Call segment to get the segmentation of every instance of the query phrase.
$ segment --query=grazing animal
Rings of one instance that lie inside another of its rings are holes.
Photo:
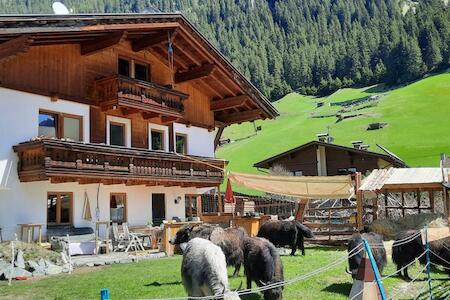
[[[414,230],[400,231],[396,236],[392,248],[392,259],[396,266],[398,271],[412,262],[423,253],[425,249],[422,243],[422,239],[420,235],[412,240],[405,243],[409,238],[418,233],[418,231]],[[407,279],[411,279],[408,274],[408,267],[403,269],[403,276]],[[402,277],[402,271],[398,274]]]
[[[223,299],[228,300],[233,300],[240,299],[236,292],[230,292],[229,288],[226,264],[225,257],[221,249],[210,241],[202,238],[194,238],[188,242],[184,252],[181,269],[182,283],[189,297],[198,297],[224,295]]]
[[[283,266],[277,250],[273,244],[266,239],[257,237],[249,237],[244,239],[244,268],[247,279],[247,289],[251,289],[251,282],[254,281],[258,286],[262,286],[284,281],[283,270]],[[283,286],[281,286],[264,291],[264,300],[277,300],[282,299]]]
[[[360,248],[364,249],[357,254],[351,257],[349,255],[348,261],[350,269],[349,273],[354,278],[356,277],[360,264],[365,255],[364,245],[359,245],[363,242],[362,238],[366,239],[371,247],[372,253],[380,273],[381,274],[387,262],[386,251],[384,247],[383,242],[382,236],[378,234],[373,232],[367,233],[357,233],[352,236],[348,243],[348,251],[349,253],[353,250],[358,247],[359,250]]]
[[[194,226],[188,224],[181,227],[175,236],[169,242],[172,244],[179,244],[187,242],[193,238],[198,237],[210,240],[215,244],[220,247],[225,254],[227,265],[235,267],[235,270],[232,276],[237,276],[243,262],[243,253],[242,248],[244,239],[248,235],[243,227],[235,228],[228,228],[224,230],[221,227],[209,224],[205,224]]]
[[[408,238],[418,234],[418,230],[408,230],[397,233],[392,249],[392,257],[393,261],[396,265],[398,270],[413,262],[416,258],[420,257],[420,263],[426,264],[426,257],[424,254],[421,258],[420,255],[425,251],[425,247],[422,242],[422,238],[420,234],[415,238],[409,241]],[[450,277],[450,264],[446,262],[450,262],[450,236],[439,240],[429,242],[429,246],[431,251],[430,256],[430,261],[436,264],[443,266]],[[408,274],[408,268],[403,268],[403,277],[409,280],[412,280]],[[431,252],[437,253],[437,256]]]
[[[298,247],[302,251],[302,255],[305,255],[304,242],[304,237],[310,238],[314,237],[313,236],[312,230],[297,221],[283,221],[269,220],[263,224],[260,228],[257,236],[265,238],[272,242],[276,247],[291,246],[291,254],[293,257]]]

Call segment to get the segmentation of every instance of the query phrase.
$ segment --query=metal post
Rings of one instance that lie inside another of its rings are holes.
[[[429,299],[433,299],[432,287],[431,268],[430,256],[429,253],[430,251],[428,239],[428,231],[426,226],[425,229],[425,247],[426,265],[427,263],[426,267],[427,277],[429,293]]]
[[[107,288],[103,288],[101,289],[100,298],[102,300],[110,300],[110,296],[109,289]]]
[[[373,272],[374,272],[375,279],[380,293],[382,300],[387,300],[387,297],[383,286],[381,280],[380,274],[374,258],[369,244],[366,239],[363,239],[364,247],[369,258]]]

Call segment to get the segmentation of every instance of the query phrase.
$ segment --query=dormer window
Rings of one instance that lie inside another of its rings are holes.
[[[123,57],[119,57],[118,60],[118,74],[124,76],[137,79],[138,80],[146,81],[150,81],[150,69],[149,65],[143,62],[132,59],[125,58]]]

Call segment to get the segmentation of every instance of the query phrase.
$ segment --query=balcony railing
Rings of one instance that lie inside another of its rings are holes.
[[[91,144],[46,138],[22,143],[13,147],[19,158],[18,171],[20,181],[24,182],[48,180],[55,183],[66,182],[117,184],[140,185],[184,186],[195,187],[215,187],[223,181],[223,169],[226,161],[194,156],[180,156],[174,153],[170,153],[133,148],[129,148],[99,144]]]
[[[152,83],[134,79],[118,75],[115,75],[95,81],[95,86],[99,104],[103,108],[108,109],[115,106],[120,107],[124,107],[130,109],[135,109],[146,112],[174,117],[182,117],[184,110],[183,102],[188,96],[187,94]]]

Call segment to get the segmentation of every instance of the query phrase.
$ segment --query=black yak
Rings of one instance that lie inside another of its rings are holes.
[[[396,235],[395,240],[392,247],[392,259],[396,266],[398,272],[403,268],[403,276],[408,279],[411,279],[408,274],[408,267],[404,268],[411,263],[424,252],[425,249],[422,243],[421,235],[417,235],[418,231],[414,230],[409,230],[400,232]],[[402,276],[402,272],[400,272],[398,276]],[[413,238],[414,234],[418,237]]]
[[[420,257],[420,263],[426,264],[426,255],[422,255],[425,250],[425,245],[423,245],[422,238],[418,230],[408,230],[397,233],[392,249],[392,257],[393,261],[396,265],[398,270],[413,262],[416,258]],[[429,246],[431,251],[429,255],[430,257],[430,261],[436,264],[443,266],[448,274],[450,275],[450,252],[450,236],[439,240],[429,242]],[[407,279],[411,279],[408,274],[408,269],[407,267],[403,269],[403,276]],[[400,276],[402,276],[400,271]]]
[[[304,242],[304,237],[310,238],[314,237],[313,236],[312,230],[297,221],[279,221],[271,220],[264,223],[260,228],[257,236],[265,238],[272,242],[276,247],[291,246],[291,254],[293,257],[298,247],[302,251],[302,255],[305,255]]]
[[[235,267],[235,270],[232,276],[238,276],[240,268],[243,262],[243,253],[242,248],[244,239],[248,235],[243,227],[222,229],[221,227],[209,224],[195,225],[190,225],[188,224],[181,227],[175,236],[169,242],[174,245],[187,242],[193,238],[198,237],[210,240],[215,244],[220,247],[225,254],[227,265]]]
[[[181,273],[183,285],[189,297],[200,297],[218,295],[224,295],[223,299],[228,300],[235,300],[240,299],[236,292],[231,292],[229,289],[226,262],[225,257],[221,249],[210,241],[202,238],[194,238],[188,242],[183,254],[183,259],[181,269]]]
[[[283,266],[277,250],[271,242],[263,238],[253,237],[249,237],[244,239],[244,269],[247,280],[247,289],[251,289],[251,282],[254,281],[259,286],[263,286],[284,281],[283,270]],[[278,300],[282,298],[283,285],[266,290],[263,292],[265,300]]]
[[[384,247],[383,242],[382,236],[378,234],[373,232],[367,233],[359,233],[353,234],[351,238],[348,243],[348,252],[353,251],[352,254],[356,252],[360,249],[364,249],[357,254],[351,257],[350,253],[348,260],[350,270],[349,272],[355,279],[359,267],[361,262],[365,255],[365,251],[363,243],[363,238],[366,239],[371,247],[372,253],[378,268],[380,274],[381,274],[387,262],[386,251]],[[354,249],[358,247],[358,250],[354,250]]]

